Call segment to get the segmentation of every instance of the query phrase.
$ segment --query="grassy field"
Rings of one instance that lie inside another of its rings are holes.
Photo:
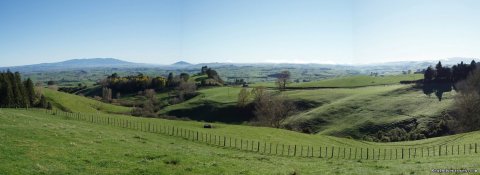
[[[362,87],[369,86],[386,85],[399,84],[400,81],[411,81],[421,79],[423,79],[423,74],[410,74],[406,75],[399,75],[377,76],[378,77],[362,75],[358,76],[347,76],[332,78],[316,81],[295,83],[291,83],[287,86],[290,88],[343,88]],[[260,86],[271,87],[276,87],[275,83],[271,82],[267,82],[263,83],[257,83],[250,85],[254,87]]]
[[[416,118],[419,123],[424,124],[437,117],[453,103],[453,96],[454,92],[449,92],[444,94],[442,101],[440,101],[435,97],[425,95],[420,89],[416,89],[409,85],[390,85],[386,86],[377,86],[349,89],[323,89],[303,91],[287,91],[288,97],[294,99],[302,99],[320,104],[319,106],[310,110],[298,114],[290,118],[288,122],[307,122],[310,120],[321,119],[328,123],[316,129],[321,130],[320,134],[324,134],[340,136],[353,135],[357,134],[358,127],[375,124],[379,125],[412,118]]]
[[[43,93],[48,101],[52,102],[53,107],[59,109],[66,111],[74,112],[95,113],[101,112],[112,113],[128,113],[131,109],[127,107],[118,106],[100,102],[96,100],[91,99],[79,96],[53,90],[45,88],[46,89],[42,89]]]
[[[309,129],[320,134],[339,136],[343,137],[350,136],[361,138],[364,133],[359,132],[359,128],[368,125],[382,125],[409,119],[416,119],[419,124],[419,128],[425,127],[426,124],[439,117],[441,113],[452,105],[453,101],[454,92],[445,92],[441,102],[434,95],[430,96],[425,95],[421,89],[414,88],[414,85],[401,85],[397,82],[401,80],[407,80],[407,76],[413,79],[420,78],[415,74],[410,75],[404,75],[381,77],[359,76],[334,79],[316,82],[317,85],[322,84],[326,86],[330,83],[335,82],[340,87],[334,88],[306,89],[299,89],[289,90],[282,92],[287,98],[310,105],[309,109],[303,109],[286,121],[286,124],[293,125],[298,125],[304,123],[312,123],[312,121],[323,121],[322,125],[311,125]],[[196,120],[211,119],[202,115],[207,115],[217,121],[230,121],[224,118],[234,117],[238,118],[235,113],[241,113],[234,110],[239,92],[242,87],[220,87],[216,88],[204,89],[198,91],[200,95],[194,98],[179,104],[169,106],[161,110],[159,114],[181,116]],[[381,85],[358,87],[365,78],[373,79],[378,83],[389,85]],[[234,111],[229,113],[222,111]],[[241,114],[244,116],[249,114]],[[250,119],[246,117],[242,119]]]
[[[432,168],[478,169],[480,167],[478,154],[395,160],[348,160],[290,157],[265,155],[208,145],[203,143],[189,141],[181,138],[103,125],[93,124],[82,121],[68,120],[63,117],[45,114],[40,111],[31,111],[7,109],[0,109],[0,150],[2,154],[0,158],[0,174],[294,174],[430,174]],[[480,138],[480,133],[477,132],[412,142],[386,143],[381,144],[377,143],[364,142],[318,135],[310,135],[282,130],[268,128],[218,124],[218,128],[209,131],[219,135],[224,134],[234,134],[246,138],[263,139],[272,133],[276,140],[298,144],[307,144],[311,142],[326,145],[332,144],[341,145],[346,144],[358,146],[387,146],[391,147],[408,145],[427,146],[449,143],[461,144],[476,141]],[[125,116],[116,116],[136,120],[146,120],[201,130],[201,123],[196,122],[144,119]]]

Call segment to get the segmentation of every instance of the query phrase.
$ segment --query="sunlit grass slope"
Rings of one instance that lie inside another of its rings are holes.
[[[360,87],[382,85],[387,85],[398,84],[402,81],[412,81],[424,78],[423,77],[423,74],[409,74],[405,75],[398,75],[376,76],[378,77],[372,76],[363,75],[357,76],[349,76],[333,78],[316,81],[295,83],[291,83],[286,87],[295,88],[343,88]],[[253,86],[277,87],[273,82],[267,82],[265,83],[257,83],[251,85]]]
[[[420,123],[424,123],[438,116],[452,105],[454,92],[445,92],[440,102],[434,95],[430,96],[425,95],[421,89],[417,89],[410,85],[389,85],[387,86],[377,86],[347,89],[324,89],[297,91],[287,91],[288,97],[294,99],[302,99],[319,103],[318,107],[309,110],[298,114],[290,118],[288,122],[307,122],[310,120],[321,119],[328,123],[319,127],[320,133],[324,134],[345,136],[346,135],[356,134],[358,127],[370,124],[385,124],[407,119],[416,118]]]
[[[76,112],[91,113],[105,112],[108,113],[125,113],[130,112],[130,108],[126,107],[113,105],[105,103],[95,100],[80,96],[56,91],[49,89],[44,89],[42,90],[48,101],[52,102],[52,105],[56,108],[66,111]]]

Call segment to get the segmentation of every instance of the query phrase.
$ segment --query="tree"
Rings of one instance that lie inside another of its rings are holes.
[[[28,98],[29,104],[29,106],[34,106],[35,98],[35,92],[33,83],[29,77],[24,83],[24,85],[26,90],[26,94]]]
[[[25,88],[22,83],[21,78],[21,76],[19,72],[15,72],[12,78],[13,85],[13,89],[12,87],[14,94],[16,107],[27,107],[28,105],[28,97],[26,96],[26,92]]]
[[[246,106],[246,105],[248,101],[249,95],[250,95],[246,88],[242,88],[239,93],[238,95],[238,99],[237,104],[239,107],[243,107]]]
[[[196,93],[196,87],[195,83],[191,82],[189,82],[181,81],[179,85],[175,88],[177,97],[180,101],[184,101],[187,98],[194,96]]]
[[[293,103],[289,101],[283,96],[275,95],[277,96],[271,95],[273,94],[267,92],[264,87],[257,87],[252,90],[252,94],[254,95],[254,113],[258,122],[263,125],[278,128],[280,127],[283,121],[295,111],[295,107]]]
[[[46,99],[44,95],[41,95],[38,105],[38,107],[43,108],[47,108],[47,104],[48,106]]]
[[[172,72],[171,71],[168,75],[167,80],[167,86],[169,87],[173,87],[173,82],[174,76]]]
[[[282,71],[282,72],[278,74],[276,84],[278,85],[278,89],[281,90],[285,90],[287,84],[291,76],[290,72],[288,71]]]
[[[47,85],[51,86],[49,85],[55,85],[56,83],[57,82],[51,80],[47,82]]]
[[[188,73],[181,73],[180,76],[181,79],[186,82],[189,80],[190,76]]]
[[[435,75],[435,73],[431,66],[430,66],[425,70],[424,77],[424,81],[429,82],[431,82],[433,79]]]
[[[454,115],[457,124],[456,129],[460,131],[472,131],[480,129],[480,73],[480,69],[475,69],[467,78],[467,79],[460,82],[457,85],[459,91],[456,95],[454,104],[455,110],[459,115]]]
[[[102,93],[102,100],[105,102],[111,102],[112,100],[112,90],[110,88],[104,87],[103,86]]]
[[[206,66],[202,66],[201,70],[201,74],[206,74],[208,69],[208,67]]]

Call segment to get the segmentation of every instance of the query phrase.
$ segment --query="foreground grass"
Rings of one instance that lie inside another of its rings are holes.
[[[476,169],[480,167],[478,155],[454,156],[423,158],[408,160],[347,160],[289,157],[262,155],[248,152],[216,147],[179,138],[102,125],[92,124],[80,121],[67,120],[61,117],[43,114],[35,111],[8,110],[0,109],[0,153],[0,174],[294,174],[429,174],[432,168],[456,168]],[[457,141],[461,144],[462,140],[479,139],[480,133],[470,133],[458,138]],[[247,129],[239,133],[249,133],[252,131]],[[284,137],[277,132],[276,136]],[[415,144],[419,141],[405,144]],[[181,125],[183,122],[174,121]],[[442,140],[447,138],[440,138],[436,140]],[[305,134],[295,133],[300,136]]]

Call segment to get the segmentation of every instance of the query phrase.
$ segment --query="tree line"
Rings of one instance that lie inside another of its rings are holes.
[[[156,77],[151,77],[141,74],[123,77],[118,76],[117,72],[112,74],[102,81],[102,86],[111,89],[116,93],[116,92],[127,93],[135,93],[139,91],[143,91],[146,89],[150,89],[161,90],[165,88],[167,84],[167,80],[163,77],[160,76]]]
[[[473,59],[470,64],[466,64],[462,62],[458,64],[451,67],[451,68],[447,66],[442,66],[442,64],[439,60],[434,69],[431,65],[425,70],[424,75],[424,82],[427,83],[456,83],[462,80],[465,80],[470,73],[476,68],[477,64]]]
[[[453,65],[451,68],[447,66],[443,66],[439,60],[435,67],[430,66],[424,70],[424,79],[422,88],[424,93],[427,95],[433,94],[434,92],[440,102],[444,92],[448,92],[452,90],[452,86],[456,91],[457,89],[456,84],[466,79],[468,75],[472,73],[477,67],[477,64],[473,59],[470,64],[466,64],[462,62],[456,65]]]
[[[23,81],[19,72],[13,73],[9,71],[5,72],[0,72],[0,106],[3,107],[11,107],[9,108],[16,107],[20,108],[31,107],[40,107],[47,108],[47,107],[51,108],[51,105],[41,93],[36,93],[32,80],[29,78]]]

